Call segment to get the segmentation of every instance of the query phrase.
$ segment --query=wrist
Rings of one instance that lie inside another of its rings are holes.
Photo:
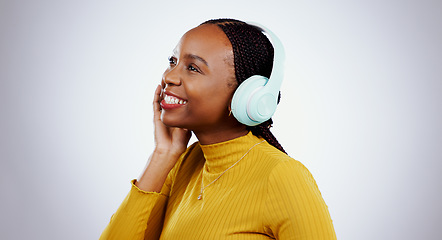
[[[154,149],[153,154],[155,155],[164,158],[177,158],[185,151],[175,151],[173,150],[169,147],[158,147],[158,146]]]
[[[181,153],[175,153],[167,149],[158,149],[156,148],[153,152],[151,156],[150,163],[150,165],[154,165],[157,167],[171,169],[175,164],[179,157],[180,157]]]

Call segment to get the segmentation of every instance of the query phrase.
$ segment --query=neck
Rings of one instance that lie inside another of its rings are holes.
[[[218,143],[234,139],[242,136],[247,135],[248,131],[244,125],[240,125],[235,127],[226,129],[220,128],[216,128],[212,130],[200,131],[194,131],[194,133],[197,138],[202,145],[206,145]]]

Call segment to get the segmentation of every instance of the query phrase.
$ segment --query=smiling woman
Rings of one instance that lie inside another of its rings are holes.
[[[132,181],[132,188],[102,234],[100,239],[336,239],[334,230],[328,209],[310,172],[299,162],[289,157],[270,131],[272,110],[265,107],[279,101],[278,92],[262,94],[265,101],[259,102],[258,111],[271,113],[262,122],[250,117],[250,125],[237,118],[238,113],[231,114],[232,99],[236,97],[240,88],[251,91],[255,95],[275,80],[282,48],[277,44],[279,40],[268,31],[272,44],[259,27],[231,19],[209,20],[184,34],[169,60],[170,64],[163,75],[161,84],[156,89],[153,103],[156,146],[145,169],[138,179]],[[192,132],[199,141],[186,148]],[[249,89],[257,80],[265,83],[256,90]],[[252,109],[248,103],[246,115]]]

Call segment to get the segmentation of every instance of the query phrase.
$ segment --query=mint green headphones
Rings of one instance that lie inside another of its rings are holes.
[[[262,25],[254,23],[247,23],[257,27],[264,33],[267,34],[274,48],[274,59],[272,72],[270,78],[264,76],[256,75],[250,77],[241,83],[236,90],[233,96],[231,104],[231,111],[236,119],[243,124],[250,126],[254,126],[264,122],[271,118],[276,110],[279,92],[283,78],[284,65],[285,55],[283,45],[276,35]]]

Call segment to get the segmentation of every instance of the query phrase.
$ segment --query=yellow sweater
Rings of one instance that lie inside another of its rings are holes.
[[[264,140],[250,134],[228,141],[211,145],[202,145],[195,143],[186,150],[170,173],[160,193],[142,191],[133,184],[129,193],[102,234],[100,239],[116,239],[120,240],[145,239],[189,240],[204,239],[236,239],[240,240],[251,239],[255,240],[264,239],[336,239],[334,230],[328,209],[310,172],[299,162],[281,152],[266,142],[257,145],[237,164],[204,190],[202,200],[197,200],[200,194],[202,177],[204,186],[212,182],[225,170],[234,164],[254,145]]]

